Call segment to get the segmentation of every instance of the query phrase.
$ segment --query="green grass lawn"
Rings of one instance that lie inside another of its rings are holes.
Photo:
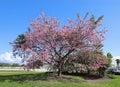
[[[89,80],[84,80],[82,77],[78,76],[68,76],[64,75],[63,77],[70,79],[72,78],[73,79],[78,80],[76,81],[60,80],[53,78],[55,79],[51,78],[47,78],[48,76],[48,74],[35,72],[18,71],[0,71],[0,87],[120,87],[120,78],[119,74],[118,76],[113,76],[115,77],[114,79],[104,80],[105,79],[98,81],[100,80],[93,80],[87,81]]]

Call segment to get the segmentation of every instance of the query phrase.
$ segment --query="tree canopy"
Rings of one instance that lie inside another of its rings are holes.
[[[83,19],[79,16],[77,16],[77,18],[75,21],[71,19],[68,20],[68,24],[66,25],[60,25],[60,21],[55,18],[56,17],[46,16],[42,13],[41,14],[41,15],[31,22],[31,26],[29,30],[25,33],[21,35],[19,35],[17,39],[13,42],[13,53],[16,55],[24,55],[24,61],[31,62],[33,62],[37,60],[41,61],[42,63],[46,63],[54,69],[56,69],[58,72],[58,76],[60,76],[63,71],[65,67],[65,65],[68,65],[68,63],[72,64],[74,60],[77,60],[82,61],[77,63],[75,62],[73,63],[80,67],[86,65],[87,67],[88,68],[92,70],[96,70],[100,68],[106,68],[107,62],[105,57],[103,53],[102,52],[102,46],[103,46],[102,42],[104,39],[104,35],[106,31],[107,30],[99,30],[98,27],[101,26],[100,22],[103,16],[100,17],[96,20],[93,15],[90,19],[87,18],[87,14]],[[78,58],[77,54],[81,54],[80,55]]]

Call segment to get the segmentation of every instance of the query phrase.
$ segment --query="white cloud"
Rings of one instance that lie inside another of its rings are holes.
[[[21,63],[21,58],[17,57],[16,59],[13,55],[12,52],[5,52],[7,53],[0,54],[0,63]]]
[[[114,56],[112,59],[112,64],[115,68],[116,66],[116,59],[120,59],[120,56]]]

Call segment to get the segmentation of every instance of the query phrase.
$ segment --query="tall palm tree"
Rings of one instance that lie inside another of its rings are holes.
[[[119,67],[120,59],[116,59],[117,68],[119,69]]]

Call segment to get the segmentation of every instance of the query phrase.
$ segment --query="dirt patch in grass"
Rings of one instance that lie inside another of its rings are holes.
[[[99,82],[103,82],[107,80],[110,80],[105,78],[99,78],[101,79],[91,80],[87,80],[87,82],[93,82],[94,83]]]
[[[113,79],[107,76],[101,77],[103,78],[94,76],[89,76],[84,78],[87,82],[91,82],[95,83],[99,82],[103,82],[107,80],[109,80]]]
[[[60,77],[56,75],[49,75],[48,78],[49,79],[60,81],[71,82],[80,82],[80,80],[75,78],[63,76]]]

